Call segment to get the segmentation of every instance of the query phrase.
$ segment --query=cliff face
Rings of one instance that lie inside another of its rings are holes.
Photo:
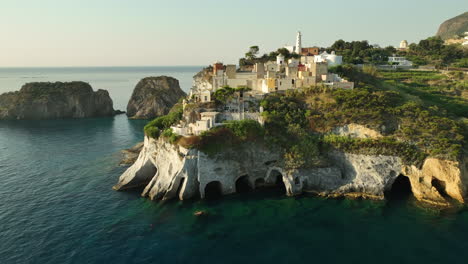
[[[45,119],[68,118],[77,118],[94,117],[111,116],[115,114],[113,107],[113,103],[107,91],[101,90],[94,92],[92,88],[88,83],[80,82],[65,82],[67,83],[58,82],[54,83],[44,82],[42,83],[29,83],[24,85],[19,91],[7,93],[0,95],[0,119],[8,120],[23,119]]]
[[[220,184],[219,190],[222,195],[236,193],[236,181],[241,177],[247,175],[249,183],[253,188],[260,178],[273,184],[276,178],[264,179],[266,175],[279,159],[278,155],[267,150],[265,146],[257,145],[244,146],[235,150],[229,149],[214,156],[209,156],[195,149],[188,149],[170,144],[162,139],[156,140],[145,136],[144,147],[137,160],[120,178],[118,184],[114,186],[114,190],[122,190],[135,187],[146,187],[141,195],[156,199],[169,199],[173,198],[188,199],[199,196],[205,198],[205,188],[209,183],[216,182]]]
[[[180,98],[187,96],[180,88],[178,80],[171,77],[163,76],[158,77],[150,77],[142,79],[136,86],[130,99],[127,106],[127,116],[131,118],[142,119],[151,119],[168,113],[172,106],[176,104]]]
[[[399,157],[376,155],[360,155],[333,151],[328,154],[332,164],[328,167],[304,169],[288,171],[281,167],[281,156],[260,144],[252,144],[236,149],[229,149],[213,156],[209,156],[195,149],[187,149],[170,144],[162,139],[157,140],[146,137],[143,149],[134,165],[129,168],[120,178],[118,184],[114,186],[115,191],[136,187],[145,187],[141,195],[156,199],[188,199],[198,197],[203,198],[213,191],[212,187],[217,188],[220,194],[224,195],[238,192],[239,184],[242,181],[254,189],[283,182],[287,195],[297,195],[303,192],[313,192],[320,195],[334,197],[338,196],[359,197],[378,199],[384,199],[386,191],[391,191],[397,179],[402,176],[409,180],[412,193],[419,201],[446,207],[452,199],[464,203],[468,179],[466,162],[454,162],[436,159],[427,159],[421,168],[404,165]]]
[[[438,31],[436,35],[441,37],[443,40],[448,39],[460,34],[465,34],[463,33],[468,32],[468,12],[466,12],[454,18],[453,18],[446,21],[441,24]]]

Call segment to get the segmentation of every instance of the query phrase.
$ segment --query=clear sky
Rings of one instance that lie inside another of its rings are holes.
[[[168,65],[206,65],[218,60],[228,63],[236,63],[250,45],[259,45],[262,51],[270,51],[286,44],[294,44],[296,31],[301,30],[303,34],[303,46],[330,46],[336,39],[353,40],[369,40],[370,44],[397,45],[404,39],[413,42],[434,35],[440,24],[447,19],[468,11],[468,0],[337,0],[329,1],[307,0],[284,1],[270,0],[71,0],[0,0],[0,67],[45,66],[145,66]]]

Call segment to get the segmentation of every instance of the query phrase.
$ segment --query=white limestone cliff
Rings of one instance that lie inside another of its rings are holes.
[[[392,156],[352,154],[334,151],[327,154],[332,165],[324,168],[312,168],[288,171],[281,167],[282,162],[279,152],[272,151],[261,144],[252,143],[235,149],[227,149],[215,155],[208,155],[195,149],[188,149],[168,143],[163,139],[153,139],[145,136],[144,146],[137,160],[120,178],[114,189],[121,190],[137,187],[145,187],[141,195],[153,199],[171,199],[175,198],[183,200],[197,197],[204,198],[209,184],[215,184],[222,195],[236,193],[236,183],[243,178],[252,189],[266,185],[274,185],[279,178],[285,185],[287,195],[297,195],[303,192],[313,192],[321,195],[333,197],[339,196],[384,199],[386,191],[390,190],[397,177],[408,177],[414,197],[421,201],[440,206],[445,206],[454,201],[464,203],[468,185],[467,160],[459,162],[428,158],[421,168],[405,165],[399,157]]]

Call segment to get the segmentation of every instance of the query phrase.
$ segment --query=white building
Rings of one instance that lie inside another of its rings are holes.
[[[402,40],[400,43],[399,48],[400,50],[404,50],[408,49],[408,44],[407,40]]]
[[[406,57],[401,57],[393,56],[388,58],[388,62],[393,65],[397,66],[406,67],[412,67],[413,65],[413,63],[405,58]]]
[[[342,63],[342,56],[340,56],[336,55],[334,51],[330,54],[328,54],[325,50],[323,53],[314,56],[314,62],[317,63],[323,62],[327,62],[329,67],[339,65],[343,64]]]
[[[465,38],[464,36],[465,41],[461,44],[464,46],[468,46],[468,32],[465,32]]]
[[[285,63],[285,58],[282,54],[278,54],[280,55],[277,55],[276,62],[276,64],[281,65],[284,63]]]
[[[192,123],[188,125],[188,129],[185,131],[181,131],[182,132],[186,132],[186,134],[190,134],[199,135],[203,132],[209,130],[214,127],[222,124],[216,123],[216,117],[218,116],[219,112],[204,112],[200,114],[201,116],[200,120],[198,120],[194,123]],[[172,128],[174,132],[176,131],[180,131],[177,127],[178,126],[174,126],[170,128]]]

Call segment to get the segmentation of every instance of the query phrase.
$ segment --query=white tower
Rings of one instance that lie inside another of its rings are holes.
[[[407,49],[408,47],[408,42],[405,40],[404,40],[400,42],[400,49]]]
[[[302,36],[300,31],[297,32],[296,44],[295,49],[295,53],[300,54],[302,50],[302,42],[301,38]]]

